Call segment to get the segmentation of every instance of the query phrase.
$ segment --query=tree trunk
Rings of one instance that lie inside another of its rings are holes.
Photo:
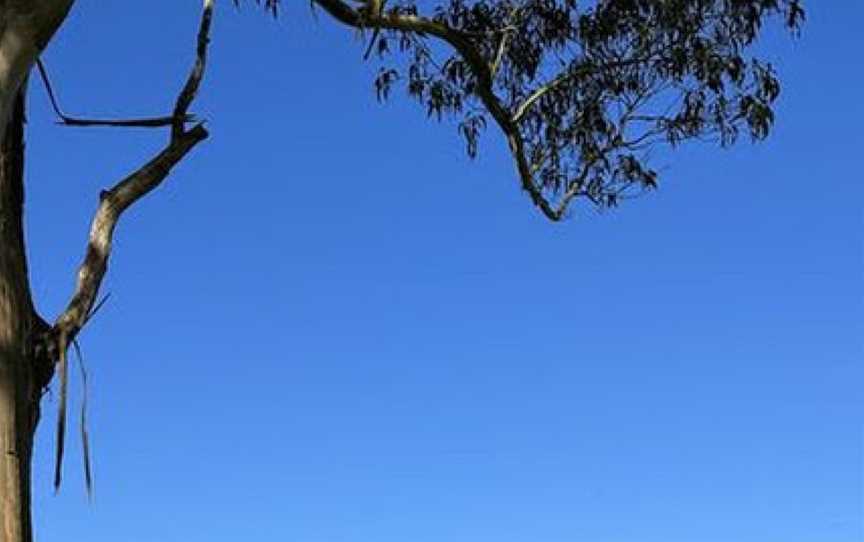
[[[0,150],[0,542],[32,542],[30,472],[34,433],[39,414],[39,401],[42,383],[38,377],[37,365],[32,346],[40,320],[35,313],[29,286],[23,230],[24,100],[22,89],[15,100]]]

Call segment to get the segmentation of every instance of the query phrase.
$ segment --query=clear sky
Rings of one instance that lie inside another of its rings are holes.
[[[796,43],[774,32],[761,46],[777,60],[785,84],[775,134],[767,143],[724,151],[692,145],[662,159],[660,191],[610,212],[582,211],[561,225],[543,220],[519,189],[499,133],[487,131],[476,163],[465,158],[454,125],[432,122],[406,99],[378,106],[371,83],[375,64],[364,64],[357,36],[300,3],[275,22],[250,6],[239,11],[221,1],[214,30],[211,69],[195,111],[206,117],[213,136],[179,167],[166,185],[123,218],[105,288],[113,297],[81,337],[92,377],[91,414],[96,490],[92,505],[84,494],[74,410],[65,482],[59,497],[51,489],[55,400],[46,401],[34,469],[36,529],[40,541],[222,542],[859,542],[864,538],[862,396],[862,200],[862,2],[809,1],[809,22]],[[187,71],[199,1],[81,2],[45,56],[61,101],[68,113],[124,116],[166,113]],[[55,126],[39,83],[31,83],[27,214],[33,288],[41,311],[53,320],[70,292],[98,192],[136,167],[164,142],[167,133],[70,129]]]

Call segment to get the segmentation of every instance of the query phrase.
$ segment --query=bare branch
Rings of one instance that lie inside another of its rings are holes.
[[[167,117],[159,117],[135,119],[91,119],[71,117],[61,117],[60,125],[74,127],[107,127],[130,128],[159,128],[168,126],[172,126],[175,120],[172,115]],[[187,116],[184,120],[190,123],[196,119],[192,116]]]
[[[204,0],[203,12],[197,39],[197,51],[195,63],[185,85],[179,95],[173,113],[172,139],[181,135],[185,127],[185,119],[189,108],[196,96],[206,68],[207,52],[209,41],[209,33],[212,22],[213,0]]]
[[[493,78],[498,71],[504,59],[504,56],[509,47],[509,43],[512,33],[516,31],[516,27],[512,24],[517,15],[519,10],[514,5],[510,11],[509,22],[507,26],[501,28],[500,33],[501,34],[496,51],[494,59],[490,67],[490,71]]]
[[[583,189],[587,177],[590,172],[594,162],[588,162],[584,164],[578,177],[572,181],[570,187],[560,200],[555,210],[556,215],[560,217],[564,216],[571,201],[575,198],[581,196],[594,200],[593,196],[587,191]]]
[[[148,128],[172,126],[174,122],[174,116],[133,119],[93,119],[67,116],[60,108],[44,63],[40,58],[36,58],[36,64],[53,109],[60,120],[59,124],[66,126],[79,127],[141,127]],[[188,114],[184,119],[191,122],[195,118]]]
[[[507,48],[510,32],[506,31],[502,33],[497,49],[495,57],[490,67],[490,71],[493,77],[497,72],[500,66]]]
[[[182,160],[192,148],[207,137],[207,131],[199,124],[173,139],[167,147],[148,163],[112,188],[100,194],[100,203],[91,224],[88,247],[84,261],[79,269],[76,290],[68,306],[55,323],[55,328],[67,331],[69,340],[74,337],[86,321],[91,311],[107,267],[115,227],[123,212],[140,199],[159,185],[168,175],[173,167]]]
[[[204,0],[204,7],[199,30],[197,54],[195,64],[178,98],[172,117],[172,129],[170,142],[163,150],[146,164],[108,190],[102,191],[99,205],[92,221],[85,257],[78,271],[76,287],[72,297],[66,308],[54,323],[51,333],[59,356],[58,367],[58,378],[60,382],[60,398],[57,433],[57,452],[55,470],[55,489],[60,486],[65,430],[66,396],[68,366],[66,353],[69,346],[94,312],[94,307],[100,287],[107,270],[115,228],[123,212],[162,183],[173,168],[199,143],[209,135],[201,122],[187,130],[184,125],[186,112],[194,99],[204,74],[209,30],[212,18],[213,0]]]
[[[559,75],[547,83],[539,87],[522,102],[516,109],[513,115],[513,121],[518,123],[531,108],[542,96],[555,89],[560,85],[572,80],[577,75],[569,72]]]
[[[58,343],[57,350],[60,356],[58,367],[60,386],[60,406],[57,447],[58,453],[55,477],[55,488],[60,482],[60,469],[62,462],[64,420],[65,416],[67,365],[65,353],[70,343],[86,323],[106,272],[115,228],[123,212],[156,187],[167,177],[173,167],[183,159],[197,144],[205,139],[209,133],[199,124],[173,139],[168,146],[152,160],[140,169],[110,189],[101,193],[101,201],[92,222],[86,254],[83,262],[79,268],[75,292],[67,307],[54,324],[54,335]]]

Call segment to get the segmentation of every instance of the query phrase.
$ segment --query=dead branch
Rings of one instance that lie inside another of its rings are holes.
[[[53,110],[59,119],[58,124],[73,127],[117,127],[128,128],[132,127],[153,128],[172,126],[174,122],[174,116],[153,117],[130,119],[99,119],[75,117],[64,114],[60,107],[45,65],[41,58],[36,58],[36,65]],[[185,120],[190,122],[195,119],[190,115],[186,115]]]
[[[213,0],[205,0],[199,29],[197,53],[194,66],[179,96],[171,118],[171,137],[167,146],[157,155],[142,167],[109,189],[101,192],[99,205],[92,221],[84,260],[78,270],[76,287],[67,307],[54,323],[51,333],[59,358],[57,366],[58,378],[60,383],[54,489],[60,486],[64,443],[68,371],[67,350],[94,311],[95,302],[107,269],[115,228],[123,212],[161,184],[173,168],[199,143],[208,137],[208,133],[201,122],[187,130],[185,126],[187,112],[203,79],[213,6]]]

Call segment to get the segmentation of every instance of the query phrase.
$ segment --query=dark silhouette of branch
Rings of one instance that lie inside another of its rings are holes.
[[[358,29],[369,28],[412,32],[422,35],[431,35],[445,42],[458,52],[471,68],[477,79],[476,93],[505,136],[514,159],[522,186],[534,203],[549,220],[558,221],[563,217],[565,209],[553,207],[543,195],[541,190],[534,182],[531,166],[525,151],[525,143],[517,125],[510,114],[493,91],[494,78],[490,65],[472,42],[469,34],[453,28],[442,22],[417,15],[396,12],[373,12],[364,9],[358,10],[341,0],[315,0],[316,3],[341,23]]]
[[[58,378],[60,383],[54,485],[57,490],[60,486],[64,447],[68,373],[67,352],[69,346],[99,306],[95,304],[101,284],[106,273],[115,228],[123,212],[161,184],[173,168],[199,143],[208,137],[208,133],[201,122],[186,130],[185,125],[186,113],[196,94],[204,75],[209,30],[213,9],[213,0],[205,0],[198,36],[198,44],[195,64],[179,96],[171,118],[172,131],[170,140],[166,147],[142,167],[109,189],[101,192],[100,202],[92,221],[85,257],[78,271],[76,288],[66,308],[53,325],[51,333],[58,355]],[[85,436],[85,447],[89,447]],[[85,470],[89,471],[89,466],[85,464]],[[89,474],[85,472],[89,484]]]
[[[59,124],[74,127],[114,127],[131,128],[135,127],[148,128],[155,128],[172,126],[175,120],[173,116],[132,119],[97,119],[74,117],[64,114],[60,107],[46,68],[41,58],[37,58],[36,64],[50,101],[52,108],[59,119]],[[193,115],[184,115],[183,120],[189,122],[194,120]]]
[[[456,117],[469,157],[476,157],[478,137],[490,116],[507,140],[521,186],[545,217],[556,222],[564,218],[571,204],[582,199],[598,207],[612,207],[627,193],[656,188],[658,173],[650,167],[652,149],[708,138],[726,148],[748,131],[754,141],[766,138],[775,119],[772,108],[781,87],[771,64],[758,59],[749,50],[765,20],[777,17],[794,35],[805,17],[800,0],[749,0],[738,2],[692,2],[693,9],[681,10],[677,3],[612,1],[590,2],[528,0],[514,3],[497,0],[453,1],[425,7],[413,2],[399,3],[382,11],[380,0],[311,0],[339,22],[354,29],[375,31],[364,58],[376,44],[380,58],[394,59],[380,68],[374,84],[379,100],[386,100],[395,80],[404,83],[406,93],[426,108],[427,115]]]
[[[92,471],[90,455],[90,449],[88,425],[87,420],[87,414],[89,395],[88,373],[84,361],[80,345],[77,339],[72,341],[75,350],[81,377],[82,387],[82,400],[80,410],[80,431],[82,446],[82,452],[85,480],[85,484],[88,498],[92,499],[93,492]]]

